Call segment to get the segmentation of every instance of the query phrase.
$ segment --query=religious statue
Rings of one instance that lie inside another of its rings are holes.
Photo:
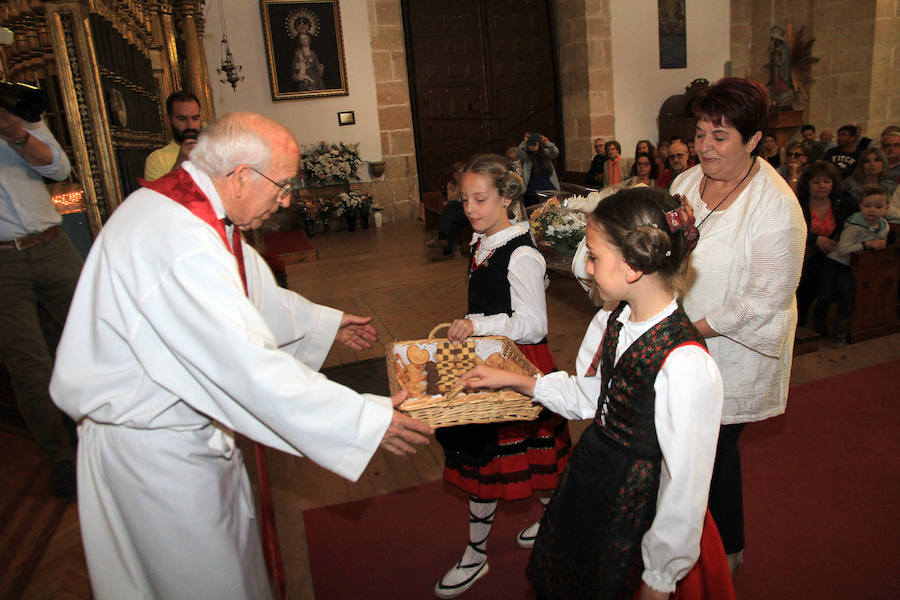
[[[792,108],[794,97],[794,87],[791,69],[791,49],[783,28],[776,25],[770,29],[770,61],[769,65],[771,73],[769,84],[770,95],[777,110],[788,110]]]
[[[770,69],[770,78],[768,86],[774,109],[779,110],[792,110],[794,101],[799,97],[808,100],[808,89],[811,82],[811,66],[820,59],[812,56],[811,49],[815,38],[804,40],[804,27],[800,27],[796,36],[793,35],[792,26],[789,20],[786,30],[778,25],[771,27],[770,34],[769,63],[765,66]]]

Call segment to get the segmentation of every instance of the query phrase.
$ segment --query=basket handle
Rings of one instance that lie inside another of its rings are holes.
[[[446,323],[441,323],[435,326],[430,332],[427,337],[430,339],[434,338],[437,331],[443,328],[449,329],[451,323],[445,322]]]

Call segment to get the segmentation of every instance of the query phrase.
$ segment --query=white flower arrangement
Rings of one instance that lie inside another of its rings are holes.
[[[372,205],[372,199],[370,195],[356,191],[351,191],[348,193],[342,193],[337,196],[337,204],[341,207],[343,214],[350,216],[357,216],[361,218],[367,218]]]
[[[555,197],[533,213],[530,219],[531,229],[539,248],[549,248],[553,250],[561,263],[570,263],[578,245],[585,235],[586,218],[584,211],[564,206]]]
[[[600,201],[619,190],[608,186],[599,191],[590,192],[587,196],[574,195],[564,200],[562,205],[570,209],[586,213],[592,212]]]
[[[358,148],[360,144],[328,143],[323,141],[311,146],[304,147],[302,157],[302,167],[307,176],[322,184],[333,182],[345,183],[351,181],[358,181],[359,177],[355,174],[361,162]]]

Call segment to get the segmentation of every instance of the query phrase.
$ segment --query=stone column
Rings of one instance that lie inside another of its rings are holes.
[[[400,0],[368,0],[368,13],[371,35],[371,41],[383,159],[386,164],[384,179],[370,184],[370,190],[376,201],[383,206],[386,221],[406,220],[418,216],[420,203],[418,180],[405,52],[405,44]]]
[[[593,139],[600,136],[609,141],[615,134],[612,67],[612,49],[610,0],[558,0],[554,5],[559,51],[559,61],[563,118],[566,149],[566,170],[587,171],[593,156]]]
[[[215,118],[215,112],[212,95],[210,91],[209,76],[204,48],[201,40],[202,32],[202,19],[195,18],[194,13],[185,11],[182,16],[181,27],[181,35],[185,45],[185,54],[184,58],[186,75],[185,87],[193,93],[200,99],[201,107],[201,113],[203,121],[208,123]]]
[[[877,137],[886,126],[900,124],[900,88],[897,84],[897,74],[900,70],[900,7],[895,0],[877,0],[874,29],[872,61],[871,86],[869,105],[869,119],[867,131],[876,144],[881,143]]]

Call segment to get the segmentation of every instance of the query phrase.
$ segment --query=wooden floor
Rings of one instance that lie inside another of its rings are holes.
[[[432,326],[464,314],[466,258],[432,264],[422,242],[429,236],[418,222],[412,221],[374,229],[318,235],[312,241],[319,253],[319,262],[289,265],[287,285],[312,300],[358,314],[371,315],[383,341],[424,338]],[[32,443],[21,432],[0,430],[0,548],[0,599],[82,599],[91,597],[80,541],[76,505],[64,505],[49,497],[47,474]],[[359,499],[440,479],[443,458],[439,446],[434,442],[411,457],[399,458],[378,451],[360,480],[353,484],[305,460],[268,450],[268,457],[275,498],[279,533],[288,579],[288,598],[314,599],[309,573],[302,515],[302,510]],[[554,275],[548,293],[551,350],[561,369],[571,369],[584,330],[595,310],[573,279]],[[791,382],[803,383],[900,357],[900,334],[851,345],[823,342],[820,351],[796,357]],[[326,367],[384,355],[379,346],[363,353],[334,348],[325,363]],[[248,465],[253,466],[251,446],[243,442]],[[585,424],[572,423],[573,435],[579,435]]]

